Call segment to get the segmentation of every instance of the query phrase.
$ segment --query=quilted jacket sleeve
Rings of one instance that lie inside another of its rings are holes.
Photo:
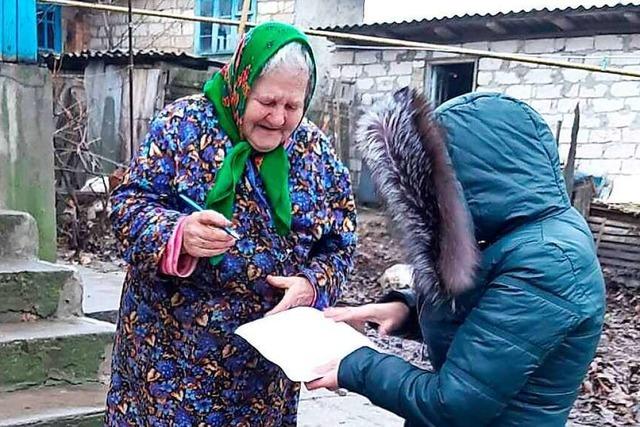
[[[121,185],[114,190],[111,197],[111,208],[110,217],[115,234],[120,244],[120,249],[126,262],[140,270],[152,273],[157,272],[168,242],[179,220],[183,214],[173,209],[170,200],[174,192],[173,187],[176,170],[175,158],[177,149],[177,142],[184,132],[180,128],[186,125],[174,116],[173,111],[168,108],[163,111],[151,122],[149,131],[137,155],[132,161]]]
[[[395,290],[388,293],[379,301],[380,303],[397,302],[403,302],[409,309],[409,315],[406,321],[401,325],[399,329],[392,331],[392,335],[401,337],[417,341],[422,341],[422,335],[418,321],[417,298],[414,289],[404,289],[402,290]]]
[[[340,364],[338,377],[340,386],[368,397],[372,402],[405,418],[411,425],[432,426],[485,426],[500,414],[514,396],[521,390],[528,378],[545,359],[581,321],[580,308],[565,292],[551,292],[545,283],[551,283],[549,273],[567,289],[577,289],[570,261],[559,256],[539,269],[527,266],[505,272],[493,280],[455,335],[444,364],[438,372],[424,371],[394,356],[382,354],[370,349],[360,349],[345,358]]]

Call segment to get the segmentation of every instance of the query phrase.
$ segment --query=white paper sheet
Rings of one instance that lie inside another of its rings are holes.
[[[321,377],[316,371],[320,367],[332,361],[338,361],[357,349],[366,346],[375,348],[374,344],[364,335],[342,322],[336,322],[325,317],[321,311],[307,307],[298,307],[245,324],[236,329],[235,333],[241,336],[253,346],[267,359],[281,367],[291,381],[305,382]]]

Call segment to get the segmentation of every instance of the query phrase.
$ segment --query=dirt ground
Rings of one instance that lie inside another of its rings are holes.
[[[604,330],[597,354],[592,364],[570,418],[575,423],[592,426],[640,426],[640,290],[611,285],[608,290],[607,311]],[[387,231],[386,221],[384,215],[372,210],[361,210],[358,223],[359,245],[355,272],[350,284],[344,291],[343,300],[347,303],[363,303],[375,300],[389,290],[383,289],[377,280],[385,269],[403,260],[402,252],[398,241],[394,240]],[[378,344],[420,366],[429,366],[421,355],[421,345],[405,340],[392,338],[385,340],[377,340]]]
[[[571,414],[571,421],[578,425],[599,426],[640,426],[640,289],[611,284],[608,290],[608,306],[604,331],[597,353],[582,387],[582,391]],[[359,244],[356,259],[356,267],[351,281],[343,290],[341,303],[349,305],[363,304],[376,301],[389,290],[378,283],[378,279],[386,269],[397,263],[404,262],[399,242],[391,237],[387,230],[387,221],[380,212],[369,209],[360,209],[358,226]],[[60,250],[60,257],[106,272],[121,269],[123,265],[115,249],[115,242],[111,236],[95,236],[90,234],[87,249],[81,253],[65,250]],[[398,338],[379,338],[370,330],[369,335],[381,348],[398,355],[423,368],[430,368],[422,344]]]

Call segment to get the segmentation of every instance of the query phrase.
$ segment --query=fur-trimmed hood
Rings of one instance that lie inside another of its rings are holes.
[[[474,273],[479,257],[470,216],[465,204],[455,173],[450,163],[442,136],[424,97],[413,90],[406,88],[377,102],[359,121],[357,135],[358,147],[371,171],[373,179],[391,217],[402,233],[407,256],[414,269],[414,285],[420,294],[435,297],[453,297],[471,288],[474,283]]]
[[[421,94],[406,88],[379,101],[361,119],[357,136],[358,146],[393,219],[404,233],[404,242],[409,260],[414,267],[414,286],[422,293],[437,293],[455,296],[470,288],[474,282],[474,271],[479,257],[475,242],[494,243],[522,225],[556,215],[569,209],[570,205],[561,173],[555,139],[542,117],[522,101],[497,93],[472,93],[455,98],[445,103],[432,112]]]

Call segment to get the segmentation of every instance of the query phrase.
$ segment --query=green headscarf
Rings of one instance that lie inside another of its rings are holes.
[[[293,42],[300,43],[308,52],[313,62],[313,54],[306,35],[293,26],[277,22],[267,22],[257,26],[243,36],[230,62],[213,76],[204,86],[204,94],[215,106],[220,125],[234,144],[233,148],[228,152],[216,176],[216,180],[206,199],[206,208],[215,210],[223,214],[228,220],[232,218],[237,185],[243,174],[250,155],[254,150],[241,133],[242,120],[251,88],[267,63],[282,47]],[[288,185],[289,165],[285,148],[281,145],[264,155],[259,171],[272,212],[276,230],[279,235],[286,235],[290,231],[292,210]],[[314,61],[311,73],[311,89],[307,95],[304,109],[306,113],[315,85],[316,73]],[[223,256],[211,257],[212,264],[216,265]]]

